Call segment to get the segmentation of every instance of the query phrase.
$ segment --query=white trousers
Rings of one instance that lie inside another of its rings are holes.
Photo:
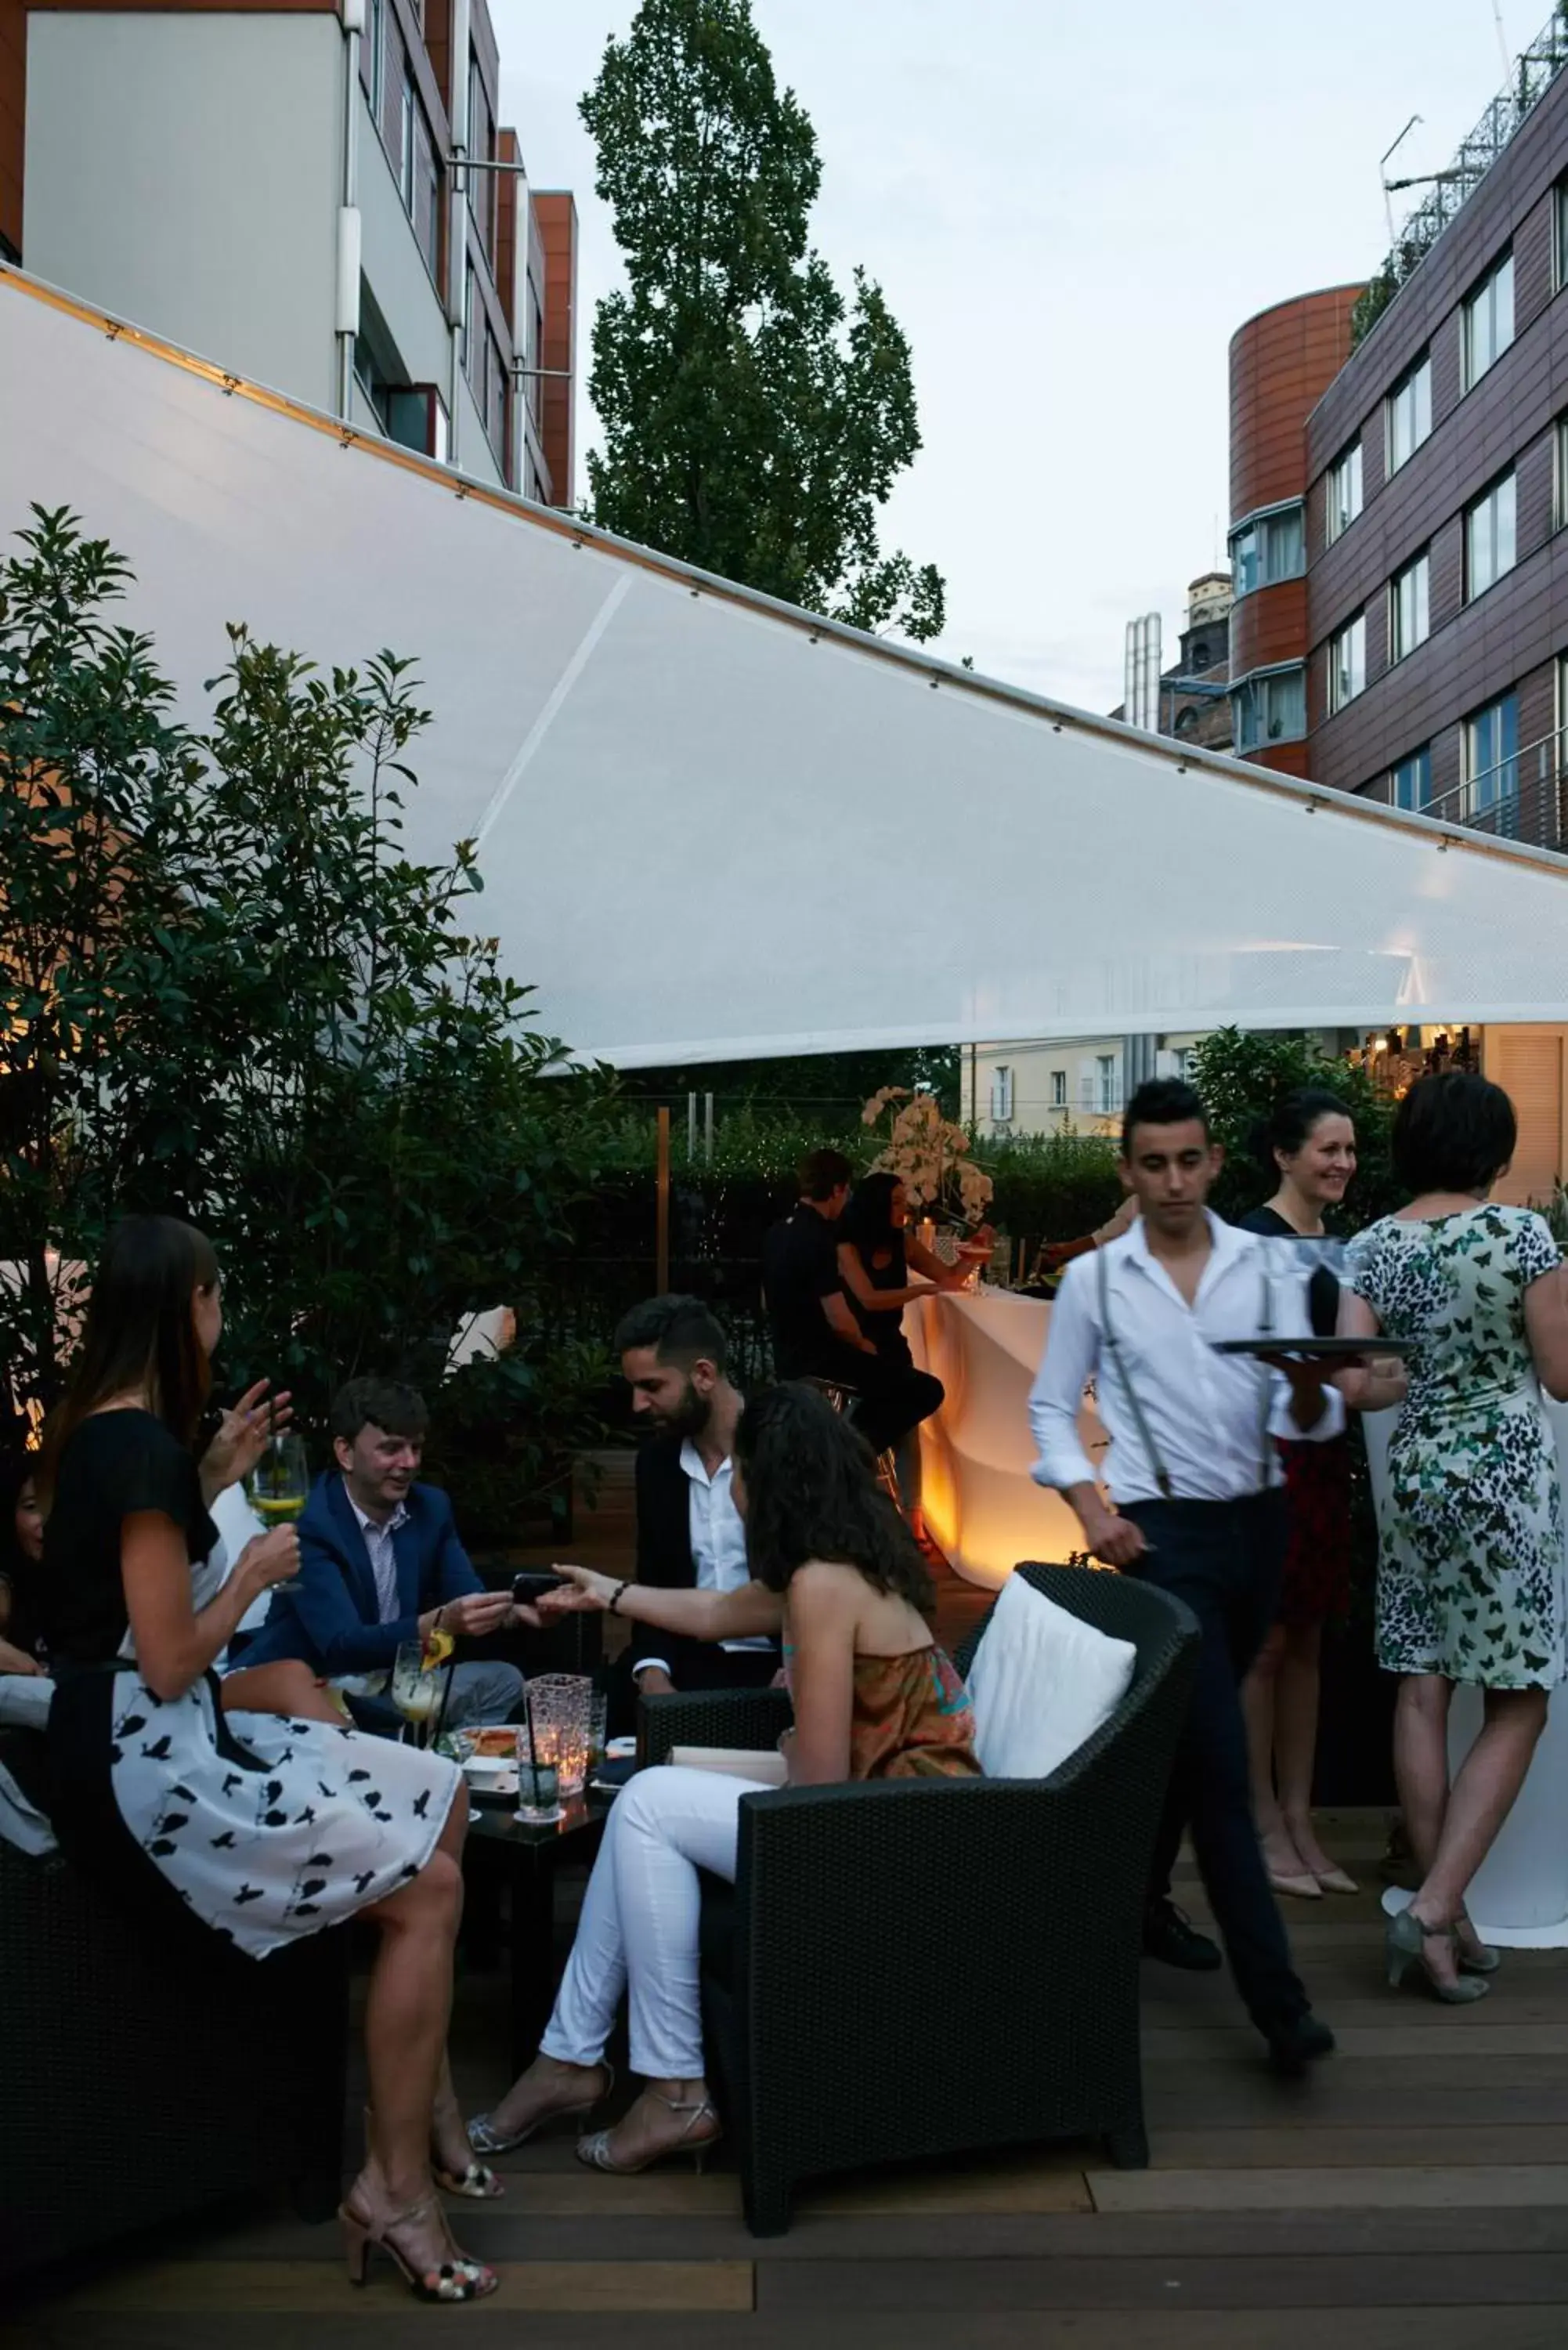
[[[587,2066],[600,2062],[624,1991],[628,1993],[631,2066],[644,2079],[691,2080],[704,2073],[699,1991],[700,1868],[734,1881],[740,1801],[756,1783],[722,1773],[662,1765],[639,1773],[627,1783],[613,1805],[582,1908],[576,1939],[540,2052],[553,2058]]]

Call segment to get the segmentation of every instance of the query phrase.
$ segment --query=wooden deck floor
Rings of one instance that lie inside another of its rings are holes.
[[[1329,1821],[1325,1840],[1368,1887],[1357,1898],[1289,1905],[1294,1950],[1316,2005],[1339,2033],[1339,2054],[1300,2085],[1272,2078],[1224,1980],[1145,1969],[1145,2057],[1153,2161],[1147,2173],[1115,2172],[1085,2146],[836,2181],[805,2194],[789,2236],[757,2243],[742,2227],[736,2177],[723,2167],[616,2181],[578,2168],[568,2135],[552,2136],[507,2162],[504,2202],[460,2208],[464,2243],[502,2270],[497,2296],[462,2312],[417,2308],[383,2265],[362,2293],[345,2283],[334,2230],[304,2227],[279,2211],[238,2215],[36,2293],[0,2321],[0,2350],[332,2350],[348,2339],[397,2350],[455,2340],[511,2349],[813,2350],[1560,2350],[1568,2338],[1568,1956],[1510,1953],[1489,2000],[1458,2012],[1384,1988],[1375,1868],[1386,1822],[1364,1813]],[[472,2109],[493,2099],[505,2033],[498,1978],[462,1981],[453,2033],[458,2086]],[[956,1640],[976,1596],[944,1587],[943,1633]],[[1189,1869],[1178,1892],[1200,1920],[1204,1903]]]

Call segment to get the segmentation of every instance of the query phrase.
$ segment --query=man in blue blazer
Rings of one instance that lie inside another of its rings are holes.
[[[276,1589],[264,1627],[234,1660],[238,1669],[297,1659],[358,1700],[382,1697],[400,1645],[427,1638],[438,1625],[458,1637],[481,1637],[535,1617],[515,1607],[507,1591],[487,1592],[461,1545],[449,1497],[440,1489],[416,1482],[429,1419],[422,1398],[410,1387],[374,1377],[348,1381],[333,1400],[330,1420],[337,1467],[317,1481],[298,1523],[301,1562],[296,1578]],[[445,1718],[449,1727],[515,1721],[522,1711],[523,1676],[504,1661],[471,1661],[454,1667]]]

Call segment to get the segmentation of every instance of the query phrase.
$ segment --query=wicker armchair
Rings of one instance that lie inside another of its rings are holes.
[[[0,2279],[61,2260],[236,2196],[290,2188],[302,2218],[328,2217],[341,2191],[348,2005],[348,1933],[331,1930],[256,1963],[194,1924],[179,1938],[112,1907],[61,1856],[34,1859],[0,1842],[0,1981],[4,1986],[6,2126],[0,2137]]]
[[[1096,2136],[1120,2168],[1147,2165],[1137,2012],[1141,1925],[1154,1835],[1195,1669],[1197,1632],[1188,1610],[1158,1591],[1108,1573],[1029,1564],[1017,1570],[1047,1596],[1138,1650],[1134,1679],[1121,1706],[1094,1737],[1044,1781],[911,1780],[760,1793],[742,1800],[736,1886],[704,1883],[702,1975],[705,2035],[742,2168],[747,2222],[757,2236],[784,2232],[795,2185],[815,2175],[1012,2143]],[[770,1746],[790,1717],[781,1693],[645,1700],[642,1759],[656,1763],[678,1743]],[[957,1660],[967,1668],[990,1617]]]

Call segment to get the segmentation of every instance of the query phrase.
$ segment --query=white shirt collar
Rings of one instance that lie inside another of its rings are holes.
[[[1210,1252],[1199,1282],[1194,1311],[1219,1278],[1235,1263],[1255,1248],[1254,1237],[1220,1219],[1205,1207],[1204,1213],[1210,1238]],[[1123,1252],[1173,1296],[1184,1303],[1168,1269],[1149,1248],[1145,1221],[1140,1215],[1127,1232],[1109,1246]]]
[[[369,1538],[392,1534],[407,1522],[410,1514],[406,1500],[400,1502],[390,1518],[383,1523],[372,1519],[359,1507],[351,1492],[345,1478],[343,1482],[345,1495],[362,1532]]]
[[[726,1454],[711,1477],[693,1440],[690,1437],[683,1439],[680,1456],[680,1465],[688,1478],[707,1486],[715,1484],[731,1471],[732,1465],[731,1455]]]

